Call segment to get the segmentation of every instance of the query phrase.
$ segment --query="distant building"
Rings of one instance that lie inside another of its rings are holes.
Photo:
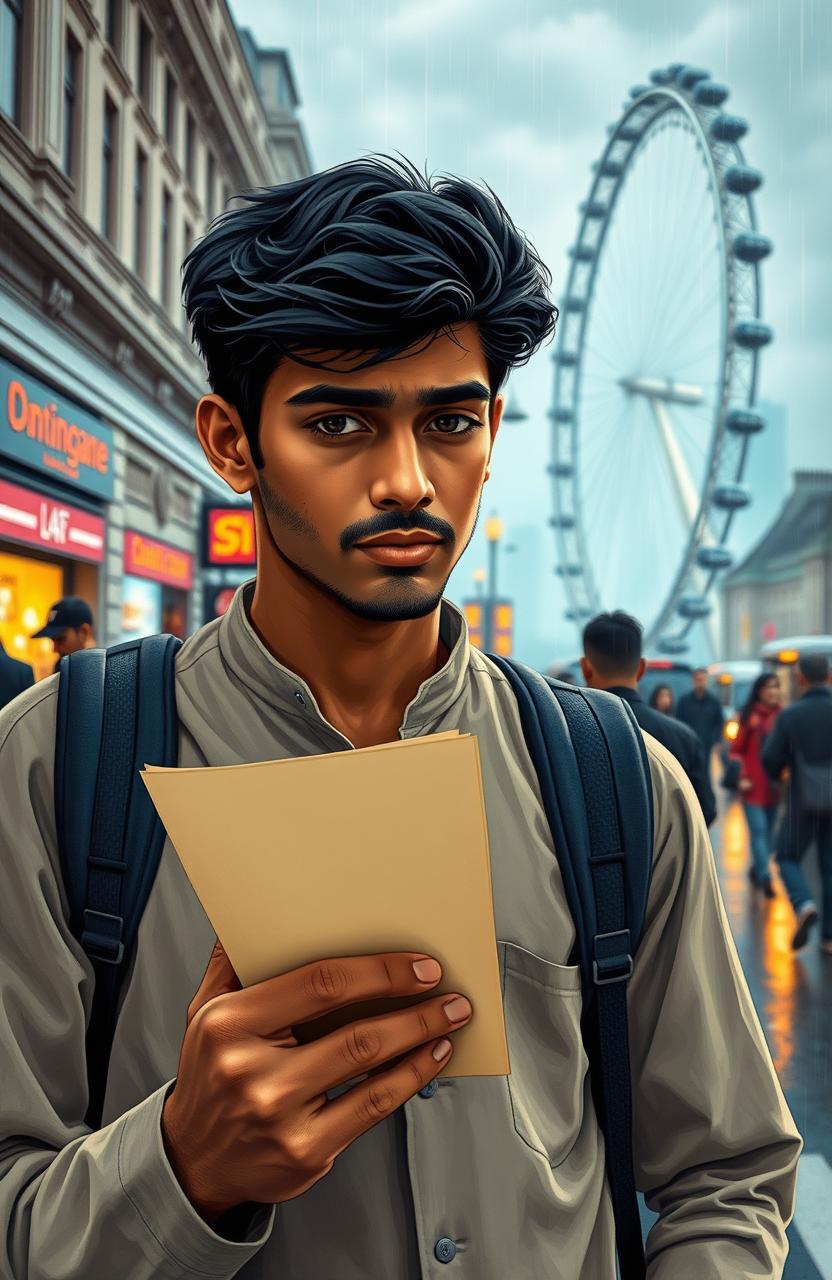
[[[302,176],[312,169],[296,110],[299,99],[286,52],[258,49],[251,36],[238,33],[225,0],[0,0],[3,36],[0,69],[0,215],[3,227],[0,287],[0,635],[10,653],[36,664],[40,674],[54,663],[48,642],[27,640],[62,594],[81,594],[93,607],[103,643],[162,629],[190,631],[203,622],[202,506],[234,499],[208,465],[193,432],[193,405],[205,389],[204,369],[189,339],[180,297],[180,266],[187,252],[236,192]],[[220,595],[220,581],[212,581],[211,599]]]
[[[725,659],[755,657],[765,640],[793,634],[832,634],[832,471],[797,471],[794,476],[794,487],[773,524],[745,559],[726,575],[722,583]]]

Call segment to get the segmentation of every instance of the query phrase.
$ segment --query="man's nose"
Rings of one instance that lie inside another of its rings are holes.
[[[417,441],[411,430],[398,433],[393,431],[375,453],[375,475],[370,487],[370,498],[374,505],[380,508],[401,507],[408,510],[429,505],[435,498],[435,488],[429,476]]]

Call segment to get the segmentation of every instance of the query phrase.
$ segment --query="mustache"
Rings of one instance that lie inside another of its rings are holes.
[[[342,551],[348,550],[357,542],[363,539],[396,531],[409,532],[420,530],[434,535],[453,545],[457,539],[452,526],[446,521],[425,511],[408,514],[391,512],[369,520],[357,522],[347,527],[340,536],[340,546]]]

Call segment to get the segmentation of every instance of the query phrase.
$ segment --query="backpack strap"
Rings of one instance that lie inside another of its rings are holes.
[[[583,1031],[594,1101],[605,1139],[607,1172],[614,1214],[621,1280],[644,1280],[645,1264],[632,1155],[632,1110],[626,991],[635,953],[643,931],[652,862],[653,836],[652,786],[644,741],[629,705],[616,696],[547,679],[522,664],[489,654],[508,680],[516,696],[527,746],[535,767],[576,934],[576,948],[585,998]]]
[[[103,650],[83,650],[64,657],[60,664],[55,767],[55,815],[61,865],[70,908],[70,926],[93,965],[95,985],[86,1041],[88,1084],[87,1125],[100,1127],[111,1045],[116,1022],[120,989],[131,960],[138,926],[154,881],[166,834],[139,774],[147,763],[170,766],[177,764],[178,739],[174,672],[175,658],[181,642],[172,636],[152,636]]]

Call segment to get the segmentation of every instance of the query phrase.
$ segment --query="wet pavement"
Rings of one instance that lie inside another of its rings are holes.
[[[817,926],[806,949],[796,954],[790,949],[795,920],[788,899],[775,874],[778,896],[768,901],[752,887],[748,875],[750,858],[747,827],[741,804],[720,792],[721,812],[711,834],[723,896],[738,952],[784,1093],[805,1143],[799,1176],[796,1215],[789,1232],[790,1252],[784,1273],[785,1280],[832,1280],[832,957],[820,952]],[[820,905],[816,852],[813,847],[807,853],[805,867],[816,903]],[[653,1218],[644,1210],[645,1225]]]

